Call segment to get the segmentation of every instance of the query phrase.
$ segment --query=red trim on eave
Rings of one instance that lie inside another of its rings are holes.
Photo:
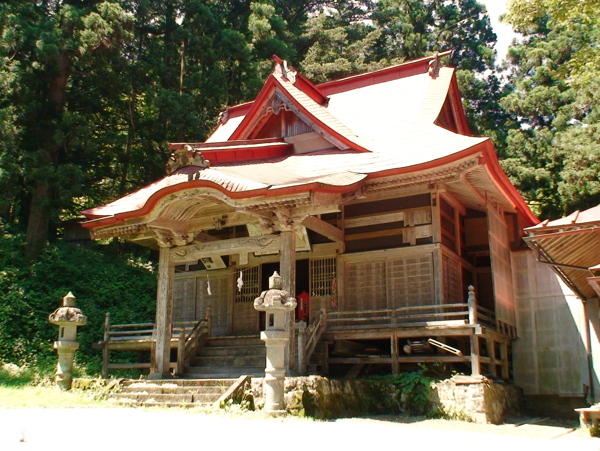
[[[462,103],[460,91],[456,77],[456,72],[454,71],[451,78],[451,82],[449,92],[450,101],[452,105],[452,109],[456,119],[459,130],[457,131],[461,134],[469,136],[472,136],[472,134]]]
[[[279,138],[272,138],[274,139],[260,140],[232,141],[215,143],[187,144],[188,143],[173,143],[168,146],[172,149],[181,149],[186,145],[190,145],[197,149],[201,149],[201,153],[204,159],[210,161],[210,165],[214,166],[222,163],[239,162],[270,159],[284,156],[289,154],[292,145]],[[216,147],[221,147],[223,148],[213,149]]]
[[[83,227],[90,229],[117,224],[129,219],[144,216],[150,213],[161,199],[176,192],[190,189],[201,188],[213,189],[222,193],[233,199],[243,199],[262,196],[266,198],[270,198],[285,195],[314,192],[339,193],[349,192],[359,187],[365,181],[363,180],[349,185],[339,186],[324,184],[320,182],[276,188],[267,187],[256,190],[233,192],[228,191],[219,185],[213,182],[204,180],[195,180],[180,184],[172,185],[164,188],[152,194],[143,206],[139,209],[110,216],[98,217],[90,217],[86,215],[91,221],[81,222]]]
[[[229,118],[233,118],[243,116],[247,114],[247,113],[251,108],[254,102],[254,100],[240,104],[226,107],[229,117]]]
[[[255,117],[260,111],[265,103],[272,94],[277,86],[275,78],[271,73],[267,79],[263,87],[255,99],[252,105],[241,122],[231,135],[229,140],[240,140],[246,134],[249,127],[253,122]]]
[[[539,220],[533,213],[526,204],[523,198],[504,172],[501,167],[492,142],[489,138],[484,143],[485,168],[490,176],[494,181],[496,185],[503,193],[508,200],[512,203],[514,208],[520,213],[525,221],[529,223],[524,225],[524,228],[538,224]]]
[[[323,94],[321,90],[308,79],[298,72],[296,75],[296,80],[294,86],[303,92],[307,95],[313,100],[320,105],[326,106],[329,102],[329,98]]]
[[[452,51],[445,51],[438,54],[410,61],[379,70],[356,75],[320,84],[316,86],[324,95],[328,96],[339,93],[376,84],[420,74],[427,73],[429,68],[429,62],[437,57],[443,57],[451,55]]]
[[[211,151],[207,149],[202,151],[203,158],[209,160],[211,165],[216,165],[220,163],[238,162],[260,160],[270,159],[284,156],[289,154],[292,146],[291,144],[286,143],[278,146],[254,147],[239,149],[223,149]]]
[[[367,179],[374,179],[386,177],[431,169],[454,162],[471,155],[482,152],[484,157],[484,166],[497,187],[503,193],[505,197],[521,215],[525,221],[532,225],[539,223],[539,221],[531,211],[524,201],[520,194],[512,184],[500,166],[491,140],[488,139],[469,148],[445,157],[416,165],[399,168],[368,174]]]
[[[367,179],[374,179],[409,173],[417,171],[432,169],[439,166],[445,165],[482,151],[480,148],[481,142],[469,148],[453,154],[437,159],[414,165],[391,169],[368,174]]]
[[[284,138],[265,138],[259,139],[239,140],[234,141],[212,142],[208,143],[204,142],[198,143],[193,142],[173,143],[168,144],[169,149],[173,150],[182,149],[185,145],[189,145],[195,148],[200,148],[210,150],[211,147],[224,147],[229,146],[233,147],[238,146],[244,146],[257,144],[285,143]]]

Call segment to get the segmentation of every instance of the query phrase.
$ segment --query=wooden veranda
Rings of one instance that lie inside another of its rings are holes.
[[[510,343],[516,336],[516,328],[496,319],[494,312],[477,305],[473,287],[470,287],[468,302],[464,303],[434,305],[376,310],[344,312],[319,312],[308,329],[301,328],[298,337],[298,355],[299,371],[305,374],[314,351],[322,337],[327,336],[328,342],[334,344],[346,341],[368,343],[374,341],[387,341],[390,346],[382,351],[365,346],[361,349],[347,352],[342,356],[328,354],[321,363],[326,373],[330,365],[388,365],[391,373],[399,373],[406,364],[452,363],[462,363],[470,366],[472,375],[484,374],[505,379],[510,379]],[[452,339],[454,347],[444,343]]]

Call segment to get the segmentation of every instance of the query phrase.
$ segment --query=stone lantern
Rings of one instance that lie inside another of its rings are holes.
[[[58,340],[54,342],[54,347],[58,352],[58,361],[56,379],[57,384],[61,389],[68,390],[71,388],[73,376],[73,367],[74,355],[80,344],[76,341],[77,327],[87,324],[87,317],[83,315],[80,309],[75,308],[75,297],[70,291],[63,299],[62,306],[49,315],[49,322],[59,326]]]
[[[286,291],[282,289],[282,279],[276,271],[269,279],[269,290],[263,292],[254,302],[255,310],[266,311],[266,329],[261,334],[261,340],[265,341],[266,351],[266,363],[264,384],[265,402],[265,412],[279,412],[284,410],[285,355],[286,346],[289,339],[288,334],[285,330],[286,322],[286,312],[295,310],[296,300]]]

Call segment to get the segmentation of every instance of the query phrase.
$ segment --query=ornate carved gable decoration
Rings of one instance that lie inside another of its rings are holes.
[[[175,150],[170,156],[166,165],[166,171],[167,175],[170,175],[177,170],[186,166],[195,166],[204,169],[210,167],[210,161],[204,159],[199,149],[193,149],[190,145],[186,145],[181,149]]]

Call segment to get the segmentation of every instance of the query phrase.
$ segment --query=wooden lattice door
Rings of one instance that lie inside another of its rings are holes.
[[[234,335],[251,335],[259,333],[259,314],[254,308],[254,301],[261,293],[261,266],[254,266],[237,270],[235,279],[240,278],[240,272],[243,283],[240,290],[237,285],[234,287],[235,292],[233,308],[232,331]]]

